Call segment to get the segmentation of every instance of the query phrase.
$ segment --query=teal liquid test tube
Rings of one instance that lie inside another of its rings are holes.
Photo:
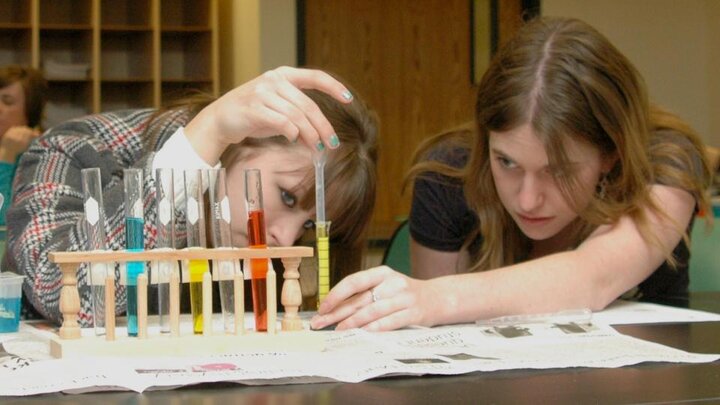
[[[175,216],[174,203],[174,174],[172,169],[166,168],[158,168],[155,173],[156,195],[156,207],[157,211],[156,222],[157,233],[156,240],[156,249],[175,249],[175,243],[174,220]],[[152,270],[157,274],[151,274],[151,277],[157,285],[158,307],[158,315],[161,333],[170,333],[170,319],[169,315],[170,299],[170,280],[173,272],[178,272],[177,261],[158,261]]]
[[[83,191],[84,219],[83,224],[86,235],[88,251],[98,251],[106,249],[105,216],[101,183],[101,173],[99,168],[87,168],[81,170],[81,180]],[[93,313],[93,322],[95,335],[105,335],[105,281],[111,268],[104,262],[88,263],[88,271]]]
[[[184,171],[186,214],[187,245],[189,249],[206,247],[206,232],[204,214],[203,193],[205,189],[203,171],[198,169]],[[208,260],[188,260],[188,266],[191,310],[194,334],[202,334],[204,322],[203,317],[203,291],[202,286],[204,274],[210,270]]]
[[[133,252],[142,251],[144,247],[143,231],[144,227],[143,193],[143,173],[142,169],[124,169],[125,205],[125,218],[126,250]],[[145,262],[127,262],[126,271],[127,313],[127,330],[129,336],[137,336],[138,331],[137,318],[137,276],[145,272]]]
[[[210,200],[210,221],[213,246],[217,248],[232,248],[230,202],[227,192],[226,173],[224,168],[208,170],[208,180]],[[235,297],[234,284],[234,276],[238,273],[242,277],[239,261],[235,260],[214,260],[213,265],[214,278],[218,280],[224,330],[227,334],[234,332],[235,328],[235,299],[244,299],[244,297]]]

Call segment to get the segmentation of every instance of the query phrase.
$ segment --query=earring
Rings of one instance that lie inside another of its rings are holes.
[[[607,192],[607,188],[609,184],[608,176],[607,173],[603,173],[597,185],[596,186],[596,193],[599,199],[603,200],[606,198]]]

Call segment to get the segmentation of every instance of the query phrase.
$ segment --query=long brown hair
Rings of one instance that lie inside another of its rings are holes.
[[[377,140],[377,119],[354,90],[354,101],[349,104],[342,104],[323,92],[312,90],[303,91],[315,102],[333,126],[340,141],[340,147],[329,152],[325,170],[327,218],[332,221],[330,232],[331,240],[338,248],[332,258],[343,257],[343,269],[334,269],[333,282],[336,282],[345,275],[358,270],[375,199],[376,188]],[[221,157],[224,166],[229,167],[235,162],[249,158],[264,148],[273,147],[287,147],[290,143],[284,136],[278,136],[264,139],[249,138],[238,144],[228,147]],[[308,210],[315,206],[315,192],[299,193],[298,207]],[[310,169],[298,186],[298,190],[314,190],[314,171]]]
[[[495,56],[480,83],[476,106],[476,129],[464,137],[473,137],[468,164],[462,170],[441,168],[440,172],[463,180],[469,206],[477,213],[480,226],[467,242],[481,234],[484,242],[471,270],[485,270],[511,264],[525,258],[531,242],[521,231],[504,208],[498,197],[490,168],[488,141],[490,131],[501,133],[528,123],[544,144],[551,167],[559,169],[556,181],[567,201],[576,208],[579,216],[572,225],[573,249],[601,224],[611,224],[625,214],[634,219],[643,238],[659,247],[659,239],[651,231],[644,207],[673,222],[652,200],[648,187],[658,181],[692,192],[701,210],[709,205],[705,192],[710,181],[710,172],[699,139],[692,129],[675,116],[649,103],[644,82],[632,64],[599,32],[582,21],[565,18],[540,18],[528,22]],[[578,205],[577,180],[571,171],[562,171],[569,161],[564,148],[566,138],[589,143],[606,156],[614,156],[617,162],[607,175],[608,184],[603,198],[596,194],[584,208]],[[668,129],[680,143],[657,135]],[[672,264],[671,246],[660,246]],[[682,233],[688,224],[675,224]]]

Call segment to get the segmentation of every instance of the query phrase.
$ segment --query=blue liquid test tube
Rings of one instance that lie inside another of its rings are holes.
[[[143,173],[142,169],[124,169],[125,205],[126,246],[127,250],[133,252],[142,251],[144,247],[143,231],[144,225],[143,198]],[[139,274],[144,273],[145,269],[145,262],[127,262],[126,284],[127,298],[127,328],[129,336],[137,336],[138,331],[137,318],[137,278]]]
[[[157,210],[156,223],[157,232],[156,243],[156,249],[175,249],[174,220],[175,216],[174,209],[174,174],[172,169],[166,168],[158,168],[155,173],[156,195],[156,206]],[[158,299],[158,314],[161,333],[170,333],[170,328],[169,308],[170,304],[170,281],[172,272],[178,271],[177,266],[177,261],[158,261],[153,270],[158,274],[151,274],[157,283]]]
[[[87,168],[81,170],[81,179],[83,191],[84,210],[85,216],[83,223],[87,239],[87,251],[93,251],[106,250],[105,216],[101,183],[101,173],[99,168]],[[88,263],[88,270],[91,289],[94,329],[97,336],[105,335],[105,280],[111,268],[107,263]]]

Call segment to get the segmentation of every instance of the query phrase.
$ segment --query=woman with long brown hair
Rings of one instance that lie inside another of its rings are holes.
[[[580,308],[601,309],[620,296],[652,300],[688,293],[688,230],[696,209],[706,209],[710,173],[697,135],[677,117],[650,104],[642,78],[633,66],[602,34],[579,20],[560,18],[541,18],[530,22],[498,52],[479,85],[475,126],[441,134],[422,146],[410,175],[415,181],[410,224],[413,279],[381,266],[346,278],[328,295],[312,325],[319,328],[337,322],[339,328],[361,327],[371,330],[387,330],[414,324],[425,326],[472,321],[510,314],[541,313]]]
[[[40,315],[59,324],[61,320],[59,302],[61,273],[57,265],[48,261],[48,252],[86,250],[88,236],[84,229],[83,196],[80,173],[83,168],[99,168],[104,199],[106,246],[112,250],[125,249],[123,182],[123,168],[144,168],[144,248],[154,248],[157,235],[154,173],[157,168],[184,170],[226,167],[233,242],[238,247],[248,246],[248,233],[244,200],[244,168],[258,168],[262,174],[267,246],[287,246],[295,244],[314,219],[314,176],[312,153],[327,152],[326,175],[327,217],[333,220],[332,245],[356,251],[362,245],[371,210],[366,202],[375,196],[376,126],[374,116],[364,103],[337,79],[322,71],[282,67],[266,73],[226,93],[216,100],[196,97],[162,110],[140,109],[107,112],[71,120],[47,131],[24,155],[19,164],[14,201],[8,212],[9,239],[4,268],[24,274],[23,295]],[[80,321],[84,327],[93,323],[87,269],[84,264],[77,273],[81,300]],[[181,231],[185,223],[184,204],[176,204],[176,224]],[[126,290],[121,286],[117,291],[117,308],[125,308]],[[175,187],[176,201],[182,197],[182,187]],[[184,247],[185,239],[179,238],[178,247]]]

